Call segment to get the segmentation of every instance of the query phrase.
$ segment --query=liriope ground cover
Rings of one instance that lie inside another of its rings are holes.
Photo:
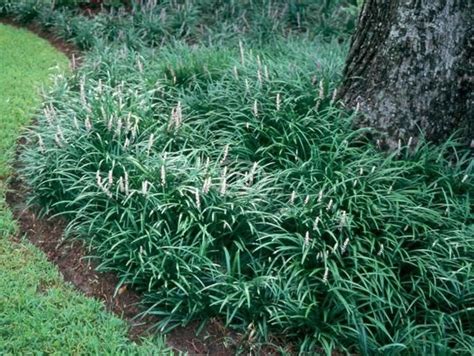
[[[59,80],[40,117],[41,124],[30,138],[33,144],[25,156],[26,174],[35,190],[35,201],[47,209],[69,216],[71,232],[86,237],[102,260],[102,268],[117,271],[124,281],[143,291],[151,313],[164,316],[162,327],[197,318],[218,315],[234,326],[255,328],[262,336],[271,331],[304,337],[303,347],[348,348],[398,350],[405,347],[417,352],[450,346],[456,340],[460,349],[469,350],[470,319],[467,308],[472,301],[472,278],[468,256],[472,246],[471,183],[468,156],[459,155],[450,166],[445,157],[454,147],[453,143],[437,149],[423,144],[412,150],[405,147],[387,156],[364,141],[362,132],[350,130],[350,118],[330,103],[332,89],[342,57],[332,47],[305,43],[251,55],[243,50],[192,49],[179,45],[154,51],[137,53],[125,48],[100,50],[90,55],[83,69],[72,80]],[[429,325],[441,320],[446,336]],[[333,72],[328,63],[335,63]]]
[[[115,42],[120,41],[133,48],[139,48],[143,45],[156,47],[177,39],[185,40],[189,43],[227,43],[243,37],[255,43],[266,43],[282,36],[341,38],[347,35],[355,25],[358,0],[319,1],[309,0],[292,0],[288,1],[274,0],[170,0],[132,1],[131,16],[123,9],[112,7],[111,11],[100,12],[91,17],[77,9],[77,3],[85,3],[89,1],[49,0],[0,0],[0,16],[5,15],[13,17],[20,22],[26,23],[34,20],[46,28],[52,28],[57,35],[70,40],[81,49],[89,49],[104,41]]]
[[[335,101],[334,89],[338,86],[346,45],[305,36],[274,37],[266,44],[250,35],[200,43],[191,37],[158,45],[139,38],[141,25],[114,41],[98,36],[80,71],[70,78],[58,77],[29,136],[23,173],[33,188],[32,203],[69,219],[68,234],[86,239],[101,262],[101,269],[117,271],[123,284],[130,284],[144,293],[148,313],[163,317],[159,325],[163,330],[196,319],[220,317],[229,325],[245,332],[251,342],[274,342],[283,334],[302,351],[335,350],[363,353],[472,353],[473,320],[472,251],[474,236],[472,205],[472,156],[453,139],[438,147],[423,143],[402,143],[394,153],[381,152],[366,139],[367,130],[354,130],[351,124],[354,114],[345,113]],[[135,15],[103,15],[116,23],[160,13],[148,9]]]
[[[45,41],[27,31],[0,24],[0,208],[0,354],[15,354],[45,353],[86,354],[149,354],[153,352],[167,352],[161,337],[146,340],[139,346],[127,339],[127,328],[125,322],[107,313],[101,303],[84,296],[65,283],[55,267],[48,262],[45,255],[21,237],[14,241],[10,239],[19,232],[5,201],[8,177],[12,174],[12,163],[15,150],[15,143],[23,127],[28,123],[41,101],[39,93],[40,86],[49,83],[50,74],[66,69],[68,64],[65,56],[54,49]]]

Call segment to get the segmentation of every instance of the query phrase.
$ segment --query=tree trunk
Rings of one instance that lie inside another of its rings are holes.
[[[371,127],[382,133],[383,142],[390,148],[396,147],[399,143],[416,142],[421,130],[427,139],[433,142],[441,142],[459,129],[468,143],[474,144],[474,84],[473,69],[474,47],[474,17],[473,0],[366,0],[360,14],[358,28],[352,39],[351,47],[346,64],[343,84],[340,90],[339,98],[350,108],[358,108],[362,114],[356,125],[362,127]]]

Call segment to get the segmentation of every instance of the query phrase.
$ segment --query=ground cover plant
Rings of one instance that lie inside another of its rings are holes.
[[[116,354],[150,353],[159,350],[165,350],[163,340],[145,340],[143,345],[137,346],[128,340],[125,322],[107,313],[100,302],[85,297],[64,283],[56,268],[49,263],[41,252],[26,241],[13,241],[9,239],[17,232],[17,227],[5,203],[6,181],[12,170],[11,166],[15,143],[22,127],[27,124],[40,102],[39,85],[47,83],[51,74],[67,68],[67,59],[42,40],[27,31],[0,24],[0,66],[2,70],[0,78],[0,211],[0,354],[21,354],[34,352],[55,353],[59,351],[65,353],[93,354],[97,353]],[[34,52],[34,56],[25,55]]]
[[[163,317],[159,325],[162,331],[191,320],[217,317],[246,334],[250,343],[278,343],[283,334],[301,351],[330,350],[364,353],[471,353],[473,342],[472,304],[474,299],[472,265],[474,231],[472,207],[472,156],[453,139],[438,147],[421,142],[400,146],[393,152],[381,152],[362,130],[354,131],[350,123],[357,113],[345,113],[334,99],[347,47],[339,28],[326,25],[328,35],[335,28],[338,35],[331,41],[326,32],[301,31],[301,25],[272,18],[278,25],[263,38],[260,32],[264,16],[251,20],[246,33],[223,28],[226,5],[214,1],[216,17],[201,33],[189,24],[202,19],[211,2],[168,2],[135,8],[132,13],[108,13],[86,20],[100,34],[83,47],[91,47],[80,70],[68,78],[58,77],[38,116],[38,123],[27,136],[30,144],[23,157],[25,176],[33,189],[32,201],[44,210],[69,218],[68,235],[81,237],[90,244],[105,270],[117,271],[123,284],[130,284],[143,293],[148,313]],[[83,43],[82,31],[72,31],[57,20],[68,13],[50,13],[55,30],[77,43]],[[267,13],[279,8],[280,2],[264,2]],[[246,12],[236,4],[234,19]],[[164,9],[172,15],[160,21]],[[318,30],[319,19],[310,17]]]
[[[191,43],[223,43],[228,45],[230,41],[240,38],[245,38],[256,43],[264,43],[279,37],[295,35],[308,38],[321,37],[332,38],[346,36],[354,26],[357,10],[357,1],[346,0],[328,1],[299,0],[283,1],[264,0],[258,1],[249,0],[235,1],[209,0],[193,0],[135,1],[131,11],[134,16],[127,16],[122,8],[98,13],[92,17],[85,13],[71,1],[24,0],[20,1],[8,0],[0,0],[0,14],[14,17],[17,21],[25,23],[34,20],[46,28],[54,28],[54,33],[73,42],[80,48],[88,49],[103,41],[125,42],[128,47],[159,46],[166,42],[181,39]]]

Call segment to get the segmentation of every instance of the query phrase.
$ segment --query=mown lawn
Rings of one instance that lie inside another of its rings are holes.
[[[127,340],[127,327],[124,321],[106,312],[100,302],[85,297],[63,281],[56,268],[47,261],[44,254],[26,241],[18,243],[8,239],[17,232],[17,228],[5,203],[6,186],[8,177],[11,173],[11,160],[13,156],[15,143],[24,125],[28,123],[40,101],[39,87],[48,83],[51,73],[67,69],[68,61],[64,55],[59,53],[46,42],[27,31],[0,24],[0,191],[0,354],[48,353],[77,354],[148,354],[162,352],[163,344],[161,340],[147,340],[139,346]]]

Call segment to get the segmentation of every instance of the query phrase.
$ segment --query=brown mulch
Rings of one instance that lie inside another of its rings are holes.
[[[95,298],[103,301],[106,308],[128,322],[130,340],[139,341],[141,337],[145,337],[153,334],[153,328],[159,319],[151,316],[138,317],[143,310],[140,306],[141,295],[124,285],[116,291],[119,280],[115,274],[97,272],[95,262],[88,258],[88,250],[84,243],[78,240],[70,239],[64,239],[64,230],[67,224],[63,219],[50,217],[39,217],[36,211],[28,206],[26,202],[28,191],[18,174],[14,174],[9,181],[9,187],[6,199],[18,223],[19,233],[15,240],[20,242],[20,237],[26,236],[29,241],[43,251],[50,262],[55,264],[66,281],[71,283],[86,296]],[[212,319],[197,336],[199,323],[195,322],[185,327],[179,327],[172,330],[167,336],[167,344],[174,349],[192,354],[232,355],[236,352],[237,346],[242,344],[242,337],[225,327],[221,321]],[[81,63],[81,54],[73,45],[62,40],[34,24],[22,26],[9,19],[0,19],[0,22],[17,27],[25,27],[51,43],[54,47],[67,55],[70,60],[74,60],[75,68]],[[17,157],[25,142],[18,142]],[[15,168],[19,168],[18,159]]]

